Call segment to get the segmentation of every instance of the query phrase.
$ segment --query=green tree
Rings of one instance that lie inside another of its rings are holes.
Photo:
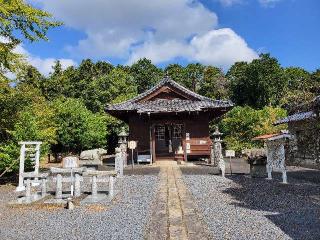
[[[205,67],[199,63],[191,63],[193,64],[188,64],[185,68],[185,76],[183,79],[183,83],[186,87],[195,92],[197,92],[203,80],[203,76]]]
[[[258,146],[262,143],[260,143],[251,139],[262,134],[276,133],[286,126],[274,126],[273,123],[277,120],[286,116],[286,110],[279,108],[265,107],[260,110],[256,110],[248,106],[243,107],[239,106],[234,108],[226,114],[225,118],[221,121],[220,125],[220,129],[224,134],[225,137],[224,140],[226,142],[227,148],[235,150],[239,152],[244,149]]]
[[[22,39],[26,39],[32,42],[40,40],[47,40],[46,34],[50,28],[61,25],[59,22],[52,20],[52,16],[47,12],[35,8],[28,4],[22,0],[0,0],[0,37],[2,38],[0,41],[0,72],[4,72],[8,70],[15,72],[19,66],[22,56],[13,52],[13,51],[18,44],[22,42]]]
[[[55,149],[59,149],[61,151],[67,151],[79,153],[81,150],[99,147],[105,147],[107,143],[106,142],[106,136],[107,132],[106,125],[106,117],[99,113],[95,114],[88,110],[82,102],[81,100],[68,98],[66,99],[59,99],[54,102],[53,106],[56,113],[55,118],[55,122],[57,126],[57,131],[58,135],[57,140],[58,143]]]
[[[73,88],[71,84],[71,74],[66,74],[71,71],[73,75],[75,72],[73,67],[68,68],[66,71],[63,70],[60,61],[56,61],[54,66],[52,67],[53,71],[43,82],[41,85],[41,89],[44,96],[49,100],[53,100],[59,97],[73,95],[72,92]]]
[[[15,119],[14,125],[12,130],[6,130],[11,137],[5,142],[0,145],[0,171],[4,170],[8,166],[12,166],[12,171],[17,170],[18,166],[18,161],[14,161],[19,157],[19,148],[18,141],[42,141],[43,143],[41,146],[41,152],[42,156],[46,155],[49,151],[50,145],[56,143],[56,129],[53,119],[54,115],[54,111],[44,99],[45,98],[40,98],[38,102],[34,102],[29,105],[26,105],[21,111],[16,114]],[[26,168],[31,166],[29,162],[26,162]]]
[[[131,76],[120,68],[114,68],[109,74],[103,75],[95,79],[88,84],[86,88],[82,93],[81,99],[83,100],[85,104],[88,109],[94,112],[104,112],[105,104],[112,103],[118,103],[129,99],[137,95],[137,88]]]
[[[162,70],[153,65],[151,61],[145,58],[139,60],[131,66],[130,71],[130,73],[134,79],[134,81],[137,86],[138,93],[141,93],[147,90],[153,86],[160,80],[163,75]]]
[[[290,67],[283,70],[286,78],[287,84],[285,89],[285,93],[281,101],[281,105],[285,106],[289,111],[293,110],[299,105],[308,101],[312,100],[316,95],[312,92],[314,85],[311,78],[311,74],[302,68],[294,67]]]
[[[311,74],[312,87],[311,91],[316,95],[319,95],[320,93],[320,69],[318,69]]]
[[[169,76],[175,81],[181,84],[184,84],[185,73],[185,69],[180,65],[178,64],[170,64],[165,68],[164,72]]]
[[[209,66],[204,69],[203,77],[203,81],[200,83],[199,94],[214,99],[227,99],[229,94],[228,85],[229,85],[228,80],[224,75],[223,71],[220,69],[216,67]]]
[[[286,88],[286,80],[284,72],[277,59],[272,57],[268,54],[261,54],[259,58],[254,60],[249,64],[243,63],[238,63],[231,67],[227,74],[231,84],[231,97],[234,102],[239,105],[248,105],[255,108],[262,108],[265,106],[278,106]]]

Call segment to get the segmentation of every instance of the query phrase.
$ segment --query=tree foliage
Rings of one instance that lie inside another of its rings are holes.
[[[74,152],[79,153],[82,149],[87,149],[106,146],[106,136],[107,132],[106,125],[106,117],[99,113],[94,114],[86,108],[82,101],[76,99],[68,98],[66,99],[58,99],[53,103],[53,107],[55,110],[55,122],[57,126],[57,148],[61,151]]]
[[[162,70],[153,65],[151,61],[145,58],[139,60],[130,67],[130,73],[133,77],[134,81],[138,87],[138,93],[141,93],[147,90],[157,83],[161,78],[163,76],[162,71]]]
[[[22,56],[13,51],[19,43],[21,43],[22,39],[26,39],[32,42],[40,40],[47,40],[46,34],[49,29],[62,24],[53,20],[51,14],[42,10],[36,9],[22,0],[0,0],[0,72],[2,73],[7,70],[16,71]]]
[[[262,108],[265,106],[278,105],[283,96],[286,85],[286,80],[284,72],[277,59],[272,57],[268,54],[261,54],[259,58],[254,60],[250,63],[239,63],[231,67],[227,75],[231,82],[232,100],[237,104],[242,106],[247,105],[256,108]]]
[[[262,134],[276,133],[285,126],[276,127],[272,124],[278,119],[286,116],[286,111],[280,108],[266,107],[260,110],[256,110],[248,106],[243,107],[239,106],[236,107],[226,114],[225,118],[221,121],[220,126],[221,131],[224,133],[225,137],[224,139],[227,146],[227,148],[236,150],[237,151],[241,151],[242,149],[254,147],[259,145],[259,142],[252,141],[252,138]]]

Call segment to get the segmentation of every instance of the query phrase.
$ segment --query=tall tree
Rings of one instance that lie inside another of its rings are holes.
[[[62,68],[60,61],[56,61],[54,66],[53,67],[53,72],[44,80],[41,88],[44,96],[49,100],[53,100],[56,98],[63,96],[68,96],[71,92],[73,87],[70,82],[72,78],[69,78],[65,73]]]
[[[105,116],[101,114],[94,114],[85,107],[81,100],[68,98],[69,99],[59,99],[54,102],[53,106],[56,113],[55,117],[55,121],[57,128],[57,141],[58,143],[55,147],[55,149],[79,153],[81,150],[99,147],[106,147],[106,135],[107,133]]]
[[[286,88],[286,80],[284,72],[277,59],[272,57],[268,54],[261,54],[259,58],[254,60],[249,64],[243,63],[237,63],[232,67],[230,69],[227,75],[229,77],[231,84],[232,98],[236,104],[243,105],[248,105],[257,108],[261,108],[267,105],[278,105],[284,93],[284,89]]]
[[[47,12],[35,8],[28,4],[23,0],[0,0],[0,70],[0,74],[9,71],[15,72],[19,68],[19,64],[22,56],[13,51],[19,43],[21,43],[24,38],[32,42],[40,40],[47,40],[46,34],[49,29],[62,23],[52,20],[52,16]]]
[[[141,93],[152,87],[156,83],[160,80],[163,75],[162,70],[158,68],[154,65],[152,64],[151,60],[144,58],[139,60],[131,66],[130,71],[131,75],[132,75],[137,86],[138,93]]]
[[[183,80],[183,84],[188,88],[195,92],[197,92],[203,79],[203,75],[205,67],[199,63],[191,63],[193,64],[188,64],[185,68],[185,76]]]
[[[314,85],[311,79],[311,74],[302,68],[294,67],[289,67],[284,70],[285,77],[287,82],[285,90],[285,93],[280,103],[290,111],[295,110],[296,106],[308,101],[312,100],[316,95],[312,92]]]
[[[177,64],[169,64],[165,69],[164,71],[166,75],[170,76],[173,80],[181,84],[184,84],[185,72],[184,68],[181,65]]]
[[[202,83],[200,83],[199,94],[203,95],[210,98],[217,99],[227,99],[229,94],[228,85],[228,80],[225,76],[222,70],[216,67],[208,66],[204,69],[204,70]]]

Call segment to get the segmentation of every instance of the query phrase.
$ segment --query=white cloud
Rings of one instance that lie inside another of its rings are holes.
[[[214,63],[218,65],[228,66],[232,64],[234,60],[252,60],[256,55],[254,51],[248,47],[243,39],[230,29],[218,29],[218,19],[215,13],[204,6],[197,0],[110,0],[106,1],[102,0],[81,1],[75,0],[47,0],[42,3],[44,9],[52,13],[55,17],[64,22],[66,26],[85,32],[87,37],[82,39],[75,45],[65,47],[72,56],[82,58],[89,57],[94,58],[115,57],[131,63],[142,57],[148,57],[156,63],[166,62],[181,56],[189,61],[199,61],[205,63]],[[224,4],[232,4],[241,0],[218,0]]]
[[[76,65],[76,62],[71,59],[59,58],[61,59],[53,58],[41,58],[37,56],[35,56],[31,54],[24,48],[22,44],[21,44],[16,47],[14,51],[17,53],[22,54],[26,57],[26,61],[33,66],[37,68],[39,72],[46,76],[51,72],[52,72],[52,67],[55,63],[55,61],[59,60],[63,69],[67,68],[67,67]]]
[[[248,47],[245,41],[231,29],[227,28],[222,28],[224,29],[213,30],[201,35],[193,37],[189,43],[182,43],[175,41],[168,41],[161,44],[156,44],[151,41],[146,43],[141,47],[137,48],[131,56],[127,64],[131,64],[142,57],[146,57],[150,59],[155,63],[165,62],[176,57],[182,57],[191,61],[197,61],[206,64],[214,65],[226,68],[237,61],[251,61],[258,57],[257,53]]]
[[[201,36],[197,36],[193,38],[191,42],[191,46],[193,49],[193,55],[196,60],[203,63],[207,64],[218,65],[225,68],[233,63],[237,61],[252,61],[253,59],[258,57],[257,53],[253,50],[249,48],[246,42],[230,28],[225,28],[223,29],[213,30]]]
[[[242,3],[243,0],[217,0],[224,6],[233,6],[231,5]]]

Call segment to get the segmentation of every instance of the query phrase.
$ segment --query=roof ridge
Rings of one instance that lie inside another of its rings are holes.
[[[212,99],[201,95],[187,88],[173,80],[172,78],[168,76],[164,76],[162,80],[161,80],[155,85],[149,89],[133,98],[123,102],[115,104],[108,104],[108,106],[113,105],[113,106],[117,105],[128,104],[133,104],[147,96],[154,91],[165,85],[167,83],[171,84],[174,87],[186,93],[187,94],[197,98],[198,101],[202,101],[204,100],[217,103],[227,103],[231,105],[233,105],[233,103],[229,100],[222,100]]]

